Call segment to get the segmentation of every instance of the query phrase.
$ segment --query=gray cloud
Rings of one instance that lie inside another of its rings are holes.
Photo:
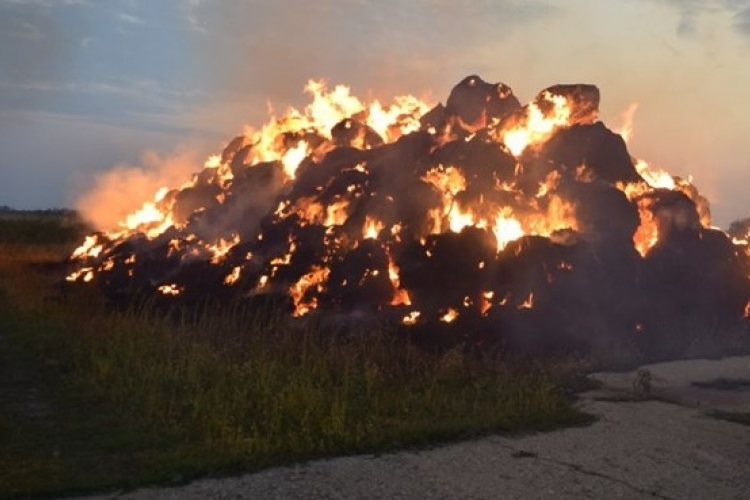
[[[44,36],[38,27],[28,22],[16,20],[14,26],[7,32],[8,36],[27,40],[32,40],[36,41],[44,38]]]
[[[72,6],[91,5],[91,0],[0,0],[0,6],[5,5],[27,6],[40,7],[50,9],[54,7],[65,7]]]
[[[0,79],[0,87],[13,88],[23,90],[42,92],[58,92],[88,94],[98,94],[134,98],[146,101],[154,105],[166,105],[172,103],[172,99],[182,99],[195,98],[201,93],[197,90],[187,90],[173,89],[160,85],[157,81],[147,80],[123,79],[121,78],[116,81],[88,81],[84,82],[64,81],[47,81],[37,80],[20,83],[13,83]]]
[[[697,31],[696,22],[696,13],[692,10],[684,10],[681,14],[679,23],[677,27],[677,34],[681,36],[687,37],[691,37],[696,35]]]
[[[734,27],[736,31],[743,35],[750,36],[750,6],[749,6],[737,12],[734,16]]]
[[[733,19],[732,28],[741,35],[750,36],[750,0],[646,0],[653,3],[666,4],[678,11],[680,16],[676,30],[678,35],[688,37],[698,37],[698,22],[701,16],[707,13],[723,11],[729,13]]]
[[[79,0],[0,0],[0,110],[30,110],[49,113],[76,114],[88,119],[98,116],[102,122],[119,122],[124,126],[152,126],[137,123],[134,116],[169,114],[199,96],[200,91],[193,82],[179,74],[187,56],[179,39],[181,29],[157,25],[170,19],[170,11],[153,3],[132,0],[95,4]],[[126,43],[121,37],[130,37]]]
[[[29,79],[47,77],[50,73],[55,74],[64,73],[69,52],[70,43],[72,39],[71,34],[66,32],[51,11],[44,8],[32,8],[20,3],[10,3],[6,1],[0,4],[0,73],[4,79],[9,79],[15,82],[22,82]]]
[[[143,25],[147,23],[141,18],[132,14],[122,12],[118,14],[118,18],[125,23]]]
[[[72,112],[73,105],[61,101],[77,99],[82,113],[101,102],[100,112],[117,113],[129,107],[144,115],[149,113],[145,106],[175,108],[189,101],[198,108],[236,109],[237,102],[263,103],[269,95],[277,102],[294,102],[308,79],[324,77],[333,82],[345,82],[360,88],[374,85],[383,95],[430,88],[439,73],[451,82],[463,76],[464,51],[489,40],[496,41],[534,21],[542,20],[557,9],[544,2],[416,0],[412,2],[360,0],[348,2],[325,0],[314,2],[300,0],[225,2],[182,0],[165,8],[143,0],[121,0],[105,5],[85,0],[0,0],[0,87],[0,108],[18,109],[25,107],[52,112]],[[172,12],[183,15],[182,28],[167,23]],[[113,31],[132,42],[114,42]],[[458,73],[444,75],[447,63]],[[111,76],[129,74],[128,80]],[[180,75],[167,68],[179,68]]]
[[[189,28],[194,31],[203,34],[207,33],[207,31],[199,17],[199,10],[202,0],[186,0],[182,8],[186,22]]]

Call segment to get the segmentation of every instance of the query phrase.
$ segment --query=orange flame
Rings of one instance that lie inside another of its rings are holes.
[[[532,309],[534,306],[534,296],[533,292],[529,294],[529,295],[522,303],[518,305],[518,309]]]
[[[502,141],[513,156],[519,157],[528,146],[544,143],[559,128],[565,126],[569,123],[571,111],[565,96],[545,92],[540,97],[552,105],[550,113],[545,114],[536,103],[529,104],[524,115],[516,125],[504,131]]]
[[[377,239],[380,231],[384,229],[385,225],[381,222],[374,218],[368,215],[366,218],[363,230],[363,237],[366,239]]]
[[[289,292],[294,304],[295,312],[292,314],[297,317],[302,316],[306,314],[317,307],[317,301],[314,297],[309,300],[305,297],[309,289],[316,287],[318,291],[324,291],[324,284],[328,277],[330,270],[327,268],[314,267],[311,271],[306,274],[290,287]]]
[[[230,274],[225,277],[224,282],[225,285],[233,285],[239,280],[242,268],[239,266],[235,266],[232,270]]]
[[[406,325],[412,325],[416,324],[417,321],[421,314],[421,312],[417,311],[412,311],[402,319],[402,323]]]
[[[449,308],[446,313],[442,316],[441,315],[440,321],[447,323],[451,323],[452,322],[457,318],[459,314],[457,310],[453,308]]]
[[[167,284],[158,287],[158,289],[162,294],[167,295],[176,296],[183,292],[183,288],[175,284]]]

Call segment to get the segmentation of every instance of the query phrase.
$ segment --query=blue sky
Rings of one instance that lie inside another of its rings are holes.
[[[676,175],[692,175],[697,186],[711,199],[717,224],[750,215],[747,187],[750,183],[750,108],[744,102],[750,75],[750,0],[558,0],[554,1],[426,0],[211,1],[207,0],[0,0],[0,204],[30,209],[69,206],[105,172],[116,166],[155,168],[177,157],[186,169],[195,169],[204,155],[219,151],[245,124],[258,125],[266,119],[269,100],[277,110],[305,103],[301,90],[310,77],[351,85],[356,95],[385,98],[405,92],[444,101],[451,87],[466,75],[475,73],[490,81],[504,81],[525,101],[547,86],[564,82],[597,83],[602,93],[602,118],[612,129],[620,126],[620,117],[632,102],[639,102],[630,152]],[[128,192],[127,177],[121,177],[123,193]]]

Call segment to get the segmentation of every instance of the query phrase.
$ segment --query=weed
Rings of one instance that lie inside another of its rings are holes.
[[[660,383],[664,383],[665,379],[653,375],[649,369],[642,368],[637,370],[636,376],[632,383],[634,391],[641,394],[648,395],[652,393],[653,386],[654,382]]]

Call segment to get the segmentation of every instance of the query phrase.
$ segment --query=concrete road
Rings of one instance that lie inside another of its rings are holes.
[[[379,456],[358,456],[319,461],[287,468],[280,468],[234,478],[202,480],[181,487],[165,489],[147,489],[88,498],[93,499],[117,498],[130,500],[195,499],[509,499],[599,499],[750,500],[750,427],[707,416],[714,410],[750,412],[750,386],[736,381],[750,381],[750,356],[713,361],[680,361],[646,366],[647,372],[593,374],[605,387],[583,394],[580,403],[583,409],[600,417],[592,426],[515,438],[493,437],[416,452],[405,452]],[[651,393],[633,393],[633,381],[650,376]],[[710,382],[722,378],[729,380],[723,388],[697,387],[692,382]]]

